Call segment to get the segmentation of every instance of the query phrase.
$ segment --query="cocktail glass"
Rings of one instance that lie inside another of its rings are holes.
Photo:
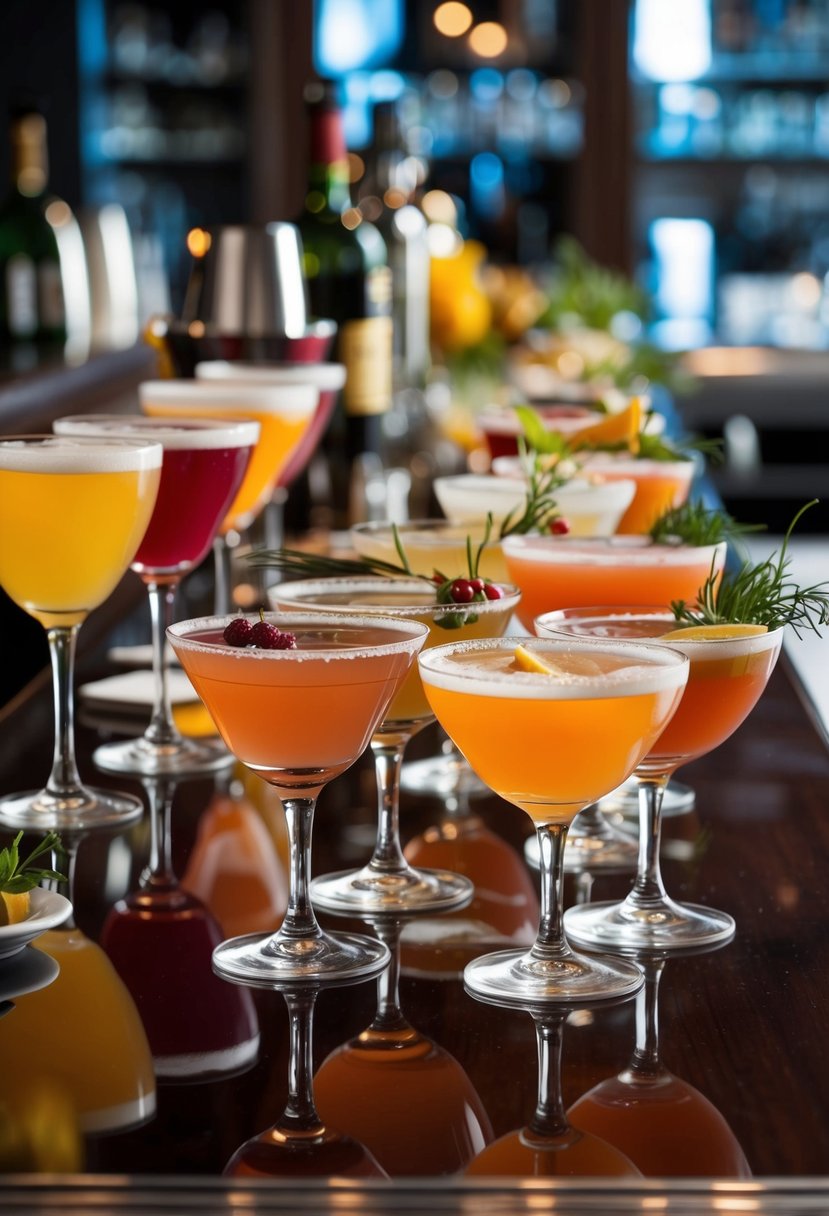
[[[579,454],[585,473],[598,475],[608,484],[632,480],[635,484],[635,493],[630,504],[619,521],[617,532],[622,535],[643,535],[648,533],[655,523],[666,511],[680,506],[688,499],[693,479],[699,467],[693,458],[662,461],[633,457],[628,454],[597,453]]]
[[[222,521],[214,545],[216,572],[216,610],[223,613],[230,609],[232,581],[232,553],[239,543],[243,532],[254,522],[270,500],[283,471],[311,424],[318,401],[318,390],[310,383],[282,385],[249,385],[214,383],[206,381],[153,381],[139,385],[139,397],[142,411],[150,416],[196,417],[259,422],[260,435],[241,485]]]
[[[465,984],[476,994],[513,1003],[590,1000],[622,995],[641,986],[641,971],[627,962],[585,958],[572,952],[563,933],[561,884],[563,853],[568,827],[577,812],[620,783],[647,753],[676,708],[689,671],[686,657],[668,648],[644,643],[538,639],[529,644],[536,658],[554,670],[536,673],[518,668],[514,652],[521,639],[504,638],[446,645],[429,650],[419,658],[420,675],[435,714],[481,778],[500,796],[527,812],[537,827],[541,864],[541,918],[538,936],[530,951],[504,950],[472,961],[464,971]]]
[[[447,1175],[462,1169],[493,1138],[489,1117],[466,1072],[449,1052],[410,1024],[401,1007],[399,993],[401,920],[373,916],[368,923],[390,949],[390,963],[377,979],[377,1007],[370,1026],[334,1050],[319,1067],[314,1082],[318,1109],[324,1121],[350,1133],[365,1146],[390,1177],[402,1177]]]
[[[469,879],[449,871],[416,869],[405,860],[400,844],[399,813],[400,773],[406,746],[421,729],[435,719],[414,665],[372,735],[371,746],[375,759],[378,790],[378,827],[374,852],[368,864],[360,869],[316,877],[311,886],[313,901],[326,910],[346,915],[445,910],[468,903],[474,892]],[[275,602],[284,611],[326,608],[340,612],[364,613],[373,610],[407,620],[418,621],[428,629],[427,647],[437,645],[449,638],[466,639],[496,636],[504,631],[519,596],[515,588],[506,588],[503,598],[468,604],[436,604],[434,588],[423,580],[367,577],[315,579],[283,584],[275,590]]]
[[[167,631],[170,643],[229,748],[241,762],[277,789],[285,810],[290,850],[290,887],[287,913],[277,934],[252,934],[224,942],[214,953],[214,966],[224,976],[255,985],[275,980],[301,981],[369,975],[382,968],[389,956],[385,945],[357,934],[325,934],[316,921],[309,897],[311,832],[316,800],[323,786],[353,764],[363,751],[427,636],[427,626],[413,620],[353,614],[292,613],[278,619],[279,629],[295,634],[296,649],[233,648],[222,640],[228,618],[205,618],[177,623]]]
[[[523,430],[521,419],[512,407],[488,407],[478,413],[476,421],[483,435],[492,460],[516,456],[518,450],[518,439]],[[545,404],[537,404],[533,407],[547,430],[562,436],[565,440],[574,438],[578,433],[602,421],[605,416],[600,410],[572,402],[557,402]]]
[[[520,518],[527,500],[527,480],[522,477],[502,477],[493,475],[462,474],[435,478],[434,489],[439,505],[451,523],[462,526],[484,528],[487,516],[491,515],[497,533],[508,516]],[[630,479],[610,482],[592,481],[583,476],[574,476],[553,492],[559,514],[566,519],[572,536],[610,536],[616,532],[619,522],[634,497],[635,483]]]
[[[669,955],[633,954],[643,969],[646,982],[636,997],[636,1045],[625,1070],[593,1087],[570,1107],[567,1115],[578,1128],[602,1138],[625,1154],[646,1177],[697,1176],[728,1178],[752,1176],[744,1154],[728,1122],[703,1093],[669,1071],[661,1060],[659,1029],[659,987]]]
[[[666,892],[660,869],[661,797],[671,775],[682,765],[706,754],[726,740],[746,718],[762,694],[779,655],[783,633],[782,628],[757,635],[659,642],[659,636],[676,628],[676,618],[657,609],[648,612],[615,608],[594,608],[546,615],[537,621],[538,631],[546,636],[592,638],[594,645],[604,645],[612,637],[643,638],[686,654],[690,664],[687,684],[675,714],[636,769],[640,800],[639,862],[633,888],[623,902],[589,903],[568,910],[565,919],[567,931],[578,943],[601,948],[652,949],[662,947],[696,947],[730,939],[736,926],[730,915],[701,905],[676,903]]]
[[[161,444],[164,452],[159,490],[149,526],[131,564],[147,588],[151,617],[154,697],[150,723],[141,738],[105,744],[94,751],[94,762],[104,770],[137,774],[174,776],[215,771],[232,764],[234,759],[217,740],[184,738],[173,722],[168,687],[165,630],[174,618],[176,593],[181,580],[201,562],[209,550],[219,526],[246,473],[259,433],[257,423],[117,415],[79,415],[57,419],[53,425],[57,434],[137,438]]]
[[[43,625],[48,637],[52,667],[55,714],[55,743],[51,773],[44,791],[10,795],[0,801],[0,821],[9,826],[35,830],[64,830],[119,823],[141,815],[142,803],[131,796],[83,787],[75,761],[73,691],[75,644],[78,630],[88,614],[110,595],[130,563],[148,526],[158,490],[162,458],[161,444],[140,440],[94,439],[44,435],[0,439],[0,583],[15,602]]]

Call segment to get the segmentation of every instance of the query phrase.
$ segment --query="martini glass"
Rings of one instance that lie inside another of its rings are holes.
[[[164,777],[143,779],[149,808],[150,856],[137,887],[112,907],[104,924],[100,942],[134,1000],[146,1032],[157,1078],[191,1081],[238,1074],[252,1065],[259,1050],[259,1026],[252,998],[247,989],[225,983],[212,971],[212,953],[224,938],[220,926],[202,902],[181,887],[171,865],[171,815],[176,782]]]
[[[377,1008],[369,1027],[331,1053],[319,1067],[314,1081],[318,1107],[323,1119],[355,1136],[371,1153],[390,1177],[433,1176],[451,1174],[463,1169],[492,1138],[491,1124],[480,1098],[458,1060],[408,1022],[400,1005],[399,990],[401,920],[391,917],[371,917],[368,923],[390,950],[390,963],[377,979]]]
[[[232,553],[240,542],[241,535],[258,517],[270,500],[283,471],[311,424],[320,394],[312,383],[277,385],[225,383],[202,381],[153,381],[139,385],[139,397],[142,411],[152,417],[207,418],[258,422],[260,429],[259,437],[241,485],[221,521],[214,545],[216,576],[216,611],[227,612],[230,608],[232,581]]]
[[[400,843],[399,814],[400,772],[407,743],[435,718],[414,665],[372,735],[378,790],[378,826],[374,852],[368,864],[360,869],[316,877],[310,886],[314,903],[327,911],[345,914],[385,913],[446,910],[469,903],[474,891],[469,879],[446,870],[423,870],[414,868],[405,860]],[[508,588],[503,598],[468,604],[436,604],[434,590],[424,580],[368,577],[303,580],[282,585],[275,592],[276,602],[283,610],[321,608],[358,613],[374,610],[420,623],[428,629],[426,648],[449,639],[495,637],[504,630],[519,595],[514,588]]]
[[[513,1003],[588,1000],[615,997],[638,989],[642,972],[624,961],[589,959],[574,953],[567,944],[562,925],[562,858],[568,827],[577,812],[620,783],[648,751],[673,714],[687,678],[688,659],[669,648],[643,643],[539,639],[532,642],[532,654],[550,670],[539,673],[518,668],[515,652],[520,639],[506,638],[446,645],[430,650],[419,657],[420,671],[433,711],[482,779],[500,796],[527,812],[537,827],[541,862],[541,917],[538,937],[529,952],[516,949],[485,955],[465,967],[465,983],[474,993]]]
[[[260,432],[256,423],[214,420],[151,418],[121,415],[64,416],[53,424],[57,434],[138,438],[162,444],[164,454],[158,496],[148,528],[131,565],[145,584],[149,600],[152,631],[154,698],[150,722],[141,738],[106,744],[94,751],[95,764],[106,771],[171,776],[212,772],[232,764],[232,757],[216,740],[184,738],[173,722],[168,688],[165,631],[174,618],[176,593],[181,580],[201,562],[209,550],[220,524],[245,475]]]
[[[83,787],[75,759],[73,689],[76,636],[87,615],[110,595],[128,567],[148,526],[158,490],[162,459],[161,444],[147,441],[49,436],[0,438],[0,583],[15,602],[42,624],[48,636],[52,668],[55,712],[55,742],[51,772],[45,790],[7,796],[0,801],[0,821],[9,826],[37,831],[73,829],[119,823],[141,815],[141,801],[130,796]]]
[[[427,637],[428,629],[417,620],[338,613],[292,613],[278,619],[279,629],[295,634],[295,649],[269,649],[229,646],[222,637],[229,618],[205,618],[177,623],[168,630],[169,640],[229,748],[241,762],[277,789],[285,810],[290,848],[290,886],[287,913],[277,934],[251,934],[225,942],[214,951],[214,965],[221,975],[254,985],[276,980],[305,981],[370,975],[381,969],[389,957],[385,945],[357,934],[325,934],[315,919],[308,892],[312,822],[317,797],[325,785],[356,762]]]
[[[736,924],[729,915],[700,905],[680,904],[667,895],[660,868],[661,806],[663,791],[671,775],[682,765],[706,754],[726,740],[748,716],[762,694],[780,653],[783,628],[756,635],[702,639],[674,637],[660,644],[659,635],[676,630],[676,618],[659,610],[595,608],[539,617],[538,627],[546,636],[593,638],[593,645],[606,644],[608,637],[644,638],[686,654],[690,664],[687,684],[674,717],[636,768],[640,802],[639,864],[632,889],[623,903],[590,903],[568,910],[565,921],[568,933],[579,943],[600,948],[650,949],[662,947],[696,947],[730,939]]]
[[[699,1090],[671,1073],[662,1062],[659,1032],[659,987],[669,955],[640,953],[633,955],[644,969],[645,983],[636,998],[636,1043],[628,1065],[619,1074],[596,1085],[573,1104],[567,1113],[577,1127],[604,1139],[625,1154],[646,1177],[691,1177],[744,1178],[752,1176],[743,1152],[725,1118]]]

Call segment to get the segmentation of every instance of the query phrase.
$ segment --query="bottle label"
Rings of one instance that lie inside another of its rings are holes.
[[[390,407],[392,386],[392,320],[387,315],[348,321],[341,327],[340,344],[340,356],[348,371],[343,392],[343,403],[346,414],[364,416],[384,413]]]
[[[63,292],[59,265],[55,261],[47,260],[40,263],[37,268],[38,284],[38,301],[41,328],[48,330],[61,330],[65,323],[65,312]]]
[[[35,265],[29,257],[21,252],[10,257],[6,266],[6,290],[7,324],[9,332],[16,337],[33,337],[36,333],[38,325],[37,294],[37,277]]]

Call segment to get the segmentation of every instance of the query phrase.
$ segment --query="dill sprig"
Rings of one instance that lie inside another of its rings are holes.
[[[679,542],[693,546],[705,546],[735,539],[746,533],[764,530],[764,525],[751,525],[739,523],[725,511],[706,507],[701,500],[687,501],[679,507],[669,509],[658,518],[650,530],[651,539],[658,543]]]
[[[720,577],[713,567],[701,589],[696,606],[689,606],[683,601],[675,601],[670,605],[677,620],[688,625],[704,625],[745,623],[766,625],[771,630],[790,624],[799,638],[801,629],[808,628],[819,634],[820,627],[829,624],[829,581],[802,588],[789,577],[790,559],[787,555],[789,541],[794,528],[804,513],[819,501],[815,498],[800,508],[789,525],[780,550],[757,565],[745,560],[736,572],[724,571]]]

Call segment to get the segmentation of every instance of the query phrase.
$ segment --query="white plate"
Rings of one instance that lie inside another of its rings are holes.
[[[36,888],[31,891],[31,909],[27,918],[19,923],[0,926],[0,960],[18,953],[26,945],[47,930],[57,926],[67,919],[73,909],[70,901],[60,894],[41,888]]]

